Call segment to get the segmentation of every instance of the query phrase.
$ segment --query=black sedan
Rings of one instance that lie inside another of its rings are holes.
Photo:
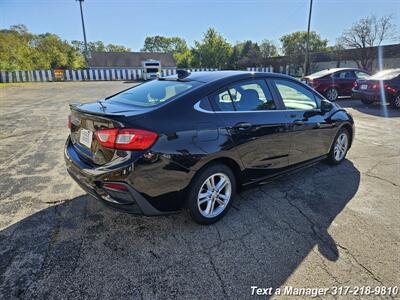
[[[358,79],[355,83],[352,92],[352,97],[356,99],[360,99],[363,103],[368,105],[377,102],[385,103],[390,103],[394,109],[400,109],[400,68],[398,69],[390,69],[378,72],[367,79]]]
[[[210,224],[220,219],[228,211],[238,187],[260,182],[315,163],[324,159],[336,165],[343,161],[354,137],[354,124],[351,115],[339,106],[328,101],[309,87],[290,77],[280,74],[231,71],[201,72],[192,73],[180,70],[177,75],[144,83],[99,101],[87,104],[72,104],[69,118],[70,134],[65,145],[65,158],[68,172],[85,191],[109,206],[129,212],[150,215],[167,214],[186,207],[195,221],[202,224]]]

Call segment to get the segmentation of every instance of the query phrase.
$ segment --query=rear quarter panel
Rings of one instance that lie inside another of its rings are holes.
[[[202,99],[203,93],[192,93],[159,109],[153,111],[140,118],[134,118],[125,122],[126,126],[150,130],[158,133],[159,137],[151,149],[142,154],[134,163],[135,171],[130,175],[130,180],[133,187],[147,197],[156,208],[162,210],[171,207],[171,203],[164,207],[164,199],[173,196],[178,199],[178,194],[187,188],[196,172],[198,170],[210,161],[223,157],[228,157],[240,163],[232,146],[231,138],[217,114],[213,113],[206,113],[195,110],[193,106],[198,101]],[[178,208],[183,200],[181,199],[175,203]]]

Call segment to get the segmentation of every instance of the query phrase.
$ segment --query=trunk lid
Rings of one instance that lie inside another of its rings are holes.
[[[358,79],[357,79],[356,83],[357,83],[354,89],[359,90],[369,90],[374,89],[374,86],[379,85],[380,82],[376,80]]]
[[[121,105],[117,103],[112,103],[108,101],[99,101],[94,103],[82,104],[70,104],[71,111],[70,120],[70,131],[71,141],[73,146],[82,160],[91,165],[103,165],[113,160],[126,155],[126,151],[117,150],[103,147],[96,138],[95,132],[100,129],[119,128],[124,126],[119,120],[124,117],[133,116],[140,116],[150,109],[137,108],[130,105]]]

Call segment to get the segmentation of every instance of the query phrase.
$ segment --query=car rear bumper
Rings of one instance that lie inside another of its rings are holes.
[[[352,93],[352,98],[361,100],[365,100],[373,102],[382,100],[381,93],[378,91],[371,91],[365,90],[367,91],[354,90],[353,88]],[[387,102],[390,101],[390,100],[392,96],[391,94],[385,93],[384,96]]]
[[[128,170],[132,169],[131,163],[121,166],[116,169],[112,170],[97,168],[93,168],[80,159],[69,138],[68,139],[65,147],[64,156],[68,173],[79,185],[80,187],[90,195],[110,207],[134,214],[140,214],[149,216],[166,214],[167,212],[160,211],[150,204],[148,200],[144,197],[129,184],[128,180],[124,181],[120,174],[124,173],[129,174]],[[126,188],[124,190],[119,190],[103,187],[104,183],[116,183]],[[117,181],[112,179],[118,177]]]

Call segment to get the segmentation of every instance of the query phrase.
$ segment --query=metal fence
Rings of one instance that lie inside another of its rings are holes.
[[[69,81],[93,81],[128,80],[134,81],[143,79],[143,70],[140,68],[116,68],[114,69],[83,69],[73,70],[69,69],[61,71],[61,77],[55,75],[60,74],[60,70],[43,70],[21,71],[0,71],[0,83],[25,82],[43,82],[60,80]],[[273,72],[273,67],[262,67],[258,68],[250,67],[246,71],[261,72]],[[176,74],[177,68],[162,68],[161,75],[163,77]],[[214,68],[194,68],[188,70],[192,72],[207,71],[214,71],[219,70]]]
[[[59,70],[43,70],[21,71],[0,71],[0,83],[23,82],[43,82],[60,80],[69,81],[79,81],[83,80],[92,81],[126,80],[130,80],[134,81],[143,79],[143,70],[140,68],[127,68],[121,69],[115,68],[117,69],[96,69],[62,70],[60,78],[56,73],[60,74]],[[163,77],[176,74],[176,68],[162,68],[161,75]],[[212,68],[197,68],[188,70],[192,72],[205,71],[215,71],[218,69]]]
[[[247,71],[258,72],[273,72],[273,68],[271,67],[249,67],[248,66]]]

